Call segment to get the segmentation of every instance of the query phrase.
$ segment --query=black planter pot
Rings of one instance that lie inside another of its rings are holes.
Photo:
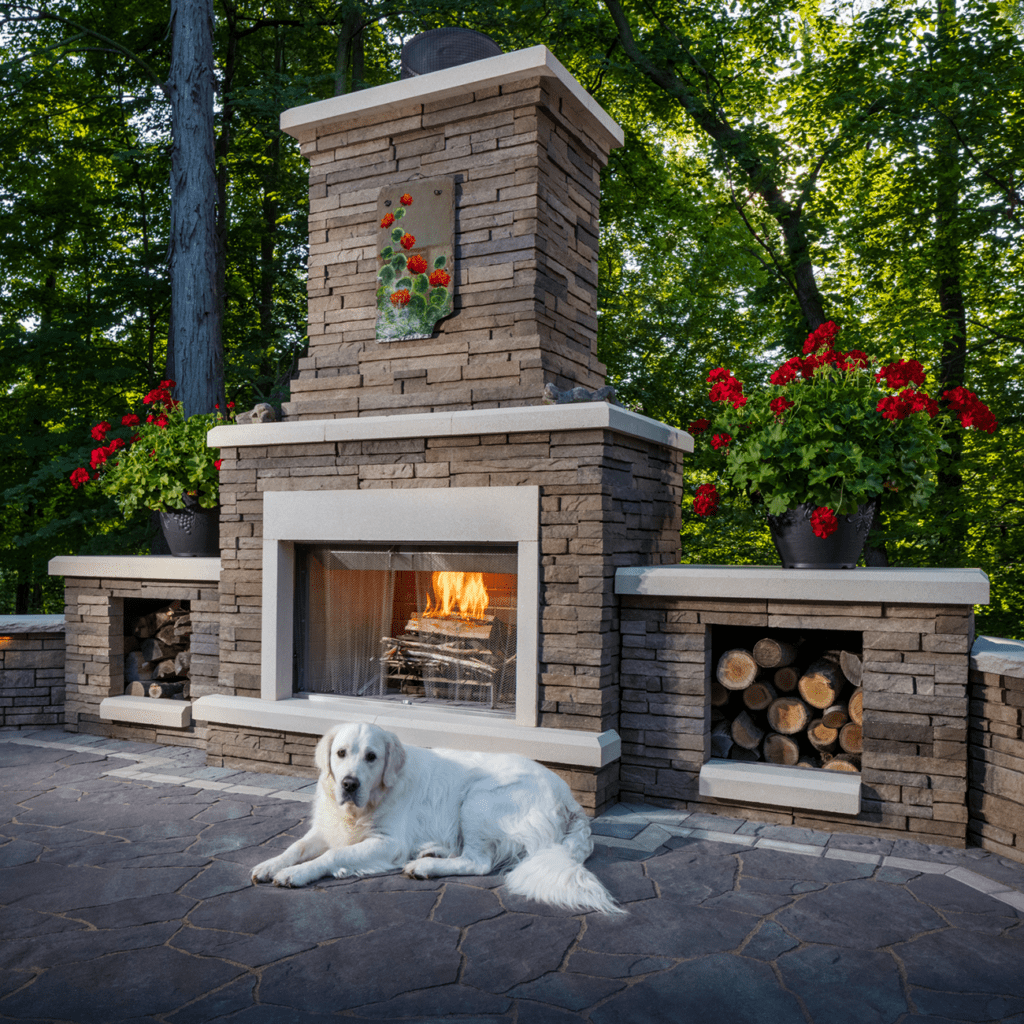
[[[216,557],[220,556],[219,533],[220,506],[209,509],[200,508],[186,498],[186,509],[159,513],[162,532],[171,554],[178,557]]]
[[[817,506],[812,503],[804,503],[780,515],[767,517],[771,536],[784,568],[807,569],[847,569],[855,567],[865,544],[873,521],[875,502],[870,502],[860,506],[854,514],[838,516],[838,529],[825,540],[814,534],[811,524],[811,517]]]

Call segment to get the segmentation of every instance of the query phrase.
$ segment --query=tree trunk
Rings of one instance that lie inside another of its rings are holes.
[[[342,16],[336,53],[335,70],[335,95],[343,95],[362,87],[364,75],[364,40],[363,31],[365,23],[359,8],[353,5],[346,8]]]
[[[959,146],[955,131],[945,115],[955,116],[958,111],[955,98],[947,102],[953,108],[940,111],[936,120],[935,175],[936,291],[945,327],[939,371],[940,392],[964,385],[967,353],[967,322],[962,283],[961,241],[959,231],[959,203],[962,180]],[[963,449],[962,431],[955,429],[944,436],[951,449],[949,453],[939,453],[938,490],[950,528],[947,564],[961,565],[966,532],[963,522],[963,479],[960,467]],[[959,59],[956,38],[957,9],[955,0],[937,0],[937,24],[938,64],[954,76]]]
[[[178,384],[175,394],[182,402],[187,415],[214,411],[223,394],[223,357],[221,335],[221,297],[218,291],[217,246],[217,185],[215,169],[213,102],[213,0],[172,0],[172,56],[167,91],[172,106],[171,223],[169,266],[171,280],[174,376]]]

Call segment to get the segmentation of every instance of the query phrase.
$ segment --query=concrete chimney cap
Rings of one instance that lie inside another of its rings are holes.
[[[595,139],[611,149],[620,147],[625,139],[622,129],[543,44],[488,58],[289,109],[281,113],[280,126],[283,131],[301,141],[313,140],[328,128],[333,132],[344,131],[346,122],[365,121],[366,116],[382,110],[395,110],[412,105],[429,103],[530,78],[547,77],[557,79],[592,119],[588,128]]]

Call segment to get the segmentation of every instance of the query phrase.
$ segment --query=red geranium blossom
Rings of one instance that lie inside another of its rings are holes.
[[[120,438],[114,438],[107,447],[107,451],[111,454],[120,449],[125,447],[125,441]]]
[[[390,297],[391,303],[396,306],[406,306],[411,300],[411,296],[408,289],[401,289],[392,293]]]
[[[922,364],[915,360],[906,361],[901,359],[897,362],[892,363],[880,369],[875,376],[875,380],[894,390],[904,388],[909,384],[923,385],[925,381],[924,370]]]
[[[100,442],[104,441],[107,433],[111,428],[111,424],[106,421],[102,421],[92,428],[91,433],[93,440]]]
[[[389,212],[385,214],[380,223],[380,227],[383,229],[390,227],[394,222],[395,218],[392,213]]]
[[[69,478],[72,485],[75,489],[89,481],[90,477],[89,471],[83,468],[78,468],[71,473]]]
[[[799,357],[792,357],[775,370],[770,378],[770,382],[776,385],[783,386],[792,382],[796,378],[797,374],[802,368],[803,362]]]
[[[732,440],[732,436],[728,434],[714,434],[711,440],[711,447],[715,450],[722,448],[727,448]]]
[[[712,515],[718,511],[719,505],[719,496],[717,490],[713,484],[706,484],[698,487],[693,506],[695,513],[702,516]]]
[[[427,263],[421,255],[417,254],[410,257],[407,262],[407,268],[410,273],[417,274],[424,273],[427,269]]]
[[[689,425],[688,429],[690,433],[698,433],[706,430],[711,426],[711,421],[705,418],[702,418],[692,421]]]
[[[134,414],[127,414],[122,417],[121,424],[123,426],[135,426],[139,425],[140,421],[139,417]]]
[[[429,277],[429,284],[434,287],[446,287],[450,281],[450,275],[443,269],[439,269],[432,272]]]
[[[828,321],[820,326],[809,335],[804,344],[803,351],[805,355],[812,353],[823,346],[827,349],[832,349],[839,329],[833,321]]]
[[[406,193],[401,196],[399,202],[404,206],[410,206],[413,202],[413,198],[410,194]]]
[[[947,402],[950,408],[959,417],[962,428],[974,427],[988,433],[994,433],[998,426],[998,422],[985,404],[978,399],[976,393],[970,391],[963,387],[959,387],[945,391],[942,396]]]
[[[770,402],[769,407],[776,417],[780,416],[786,409],[794,405],[795,403],[783,397],[779,397]]]
[[[222,465],[223,459],[218,459],[213,462],[217,471],[220,471]]]
[[[731,374],[733,373],[722,367],[711,370],[707,378],[708,382],[715,382],[709,396],[711,401],[715,402],[722,401],[728,401],[737,409],[746,404],[747,398],[742,395],[742,383]]]
[[[826,507],[818,507],[812,515],[810,520],[813,532],[818,537],[822,539],[826,539],[838,529],[838,521],[833,509]]]
[[[415,244],[416,240],[413,235],[406,233],[399,240],[402,247],[407,250],[411,249]]]
[[[91,451],[90,464],[93,469],[97,469],[106,462],[109,455],[108,451],[104,446]]]

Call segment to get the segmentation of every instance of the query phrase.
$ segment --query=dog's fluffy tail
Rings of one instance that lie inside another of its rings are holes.
[[[600,881],[582,865],[593,849],[587,818],[580,812],[571,817],[567,833],[560,844],[546,846],[530,854],[505,877],[505,888],[510,892],[564,909],[577,912],[598,911],[607,915],[620,915],[625,913],[616,903]]]

